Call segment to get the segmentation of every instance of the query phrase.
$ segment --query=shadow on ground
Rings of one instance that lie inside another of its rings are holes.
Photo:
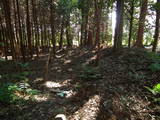
[[[152,120],[154,116],[153,114],[154,112],[146,95],[144,87],[146,85],[150,85],[157,82],[153,80],[160,80],[157,74],[151,72],[146,69],[150,61],[144,57],[144,52],[135,50],[131,50],[125,49],[117,53],[109,53],[112,51],[109,49],[105,49],[101,51],[101,57],[97,71],[101,76],[101,78],[96,80],[82,80],[79,76],[81,72],[83,72],[82,66],[88,65],[94,68],[96,67],[93,65],[95,58],[96,53],[94,49],[81,48],[80,48],[63,51],[57,52],[57,58],[51,61],[49,69],[49,74],[48,81],[43,81],[44,73],[44,67],[46,60],[46,56],[43,56],[39,61],[35,61],[31,62],[31,69],[33,73],[30,77],[30,84],[35,88],[40,90],[42,94],[40,98],[46,97],[46,99],[41,99],[33,101],[28,101],[28,104],[20,107],[11,107],[9,113],[4,116],[0,117],[6,120],[10,120],[11,117],[14,120],[54,120],[57,114],[64,114],[70,120],[135,120]]]

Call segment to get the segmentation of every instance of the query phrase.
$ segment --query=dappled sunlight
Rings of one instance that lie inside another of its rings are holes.
[[[99,106],[100,108],[101,97],[99,95],[95,95],[89,99],[83,106],[83,107],[74,113],[73,115],[69,116],[69,119],[72,120],[96,120],[96,118],[100,110]]]
[[[44,80],[43,78],[37,78],[33,81],[38,82],[40,82]]]
[[[143,113],[147,113],[148,109],[147,111],[147,108],[150,104],[150,102],[146,100],[145,99],[147,98],[143,98],[143,99],[139,97],[135,96],[137,95],[133,95],[128,97],[129,100],[127,100],[132,102],[128,103],[132,109],[133,110],[140,114]]]
[[[19,92],[16,92],[15,95],[24,100],[27,101],[31,99],[37,102],[41,102],[46,101],[49,99],[49,95],[45,94],[31,95],[23,94]]]
[[[66,80],[59,82],[47,81],[47,83],[46,81],[44,85],[48,88],[58,88],[66,86],[70,84],[71,79],[66,79]]]
[[[46,101],[50,98],[46,95],[35,95],[34,98],[37,102],[41,102]]]
[[[62,86],[62,84],[50,81],[47,81],[45,84],[46,87],[51,88],[57,88]]]
[[[67,60],[63,63],[66,64],[68,64],[72,62],[71,60]]]

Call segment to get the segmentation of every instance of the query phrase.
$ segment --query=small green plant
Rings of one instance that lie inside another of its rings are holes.
[[[145,88],[151,92],[151,93],[155,95],[160,94],[160,83],[158,84],[157,84],[152,88],[145,86]]]
[[[160,102],[160,96],[159,98],[160,92],[160,83],[158,84],[157,84],[152,88],[145,86],[146,89],[154,95],[155,96],[150,97],[152,98],[154,102]]]
[[[24,99],[16,94],[16,93],[20,93],[19,94],[31,96],[39,94],[39,91],[34,89],[28,88],[31,86],[27,83],[20,83],[19,85],[11,83],[3,83],[5,84],[0,84],[0,102],[5,103],[16,103]]]
[[[17,92],[22,90],[20,88],[19,89],[17,85],[11,83],[7,83],[5,84],[1,84],[0,87],[0,101],[4,103],[13,103],[19,99],[19,97],[15,95],[16,90]]]
[[[153,72],[155,72],[160,71],[160,64],[158,63],[153,63],[147,68]]]
[[[101,78],[101,74],[98,73],[98,69],[96,68],[95,68],[88,66],[84,66],[82,70],[83,70],[79,76],[82,80],[96,80]]]

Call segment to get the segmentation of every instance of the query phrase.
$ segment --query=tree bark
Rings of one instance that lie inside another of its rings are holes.
[[[95,0],[95,18],[96,26],[95,24],[96,29],[96,33],[95,42],[95,46],[99,45],[98,46],[100,45],[100,27],[101,21],[102,7],[101,3],[102,4],[101,2],[104,2],[102,0],[98,1],[99,0]]]
[[[129,32],[128,45],[129,49],[131,46],[132,32],[133,25],[134,15],[133,17],[134,13],[134,0],[131,1],[130,15],[130,21]]]
[[[156,52],[157,47],[158,43],[159,36],[160,22],[160,0],[157,0],[157,4],[156,13],[156,25],[154,39],[152,51],[155,52]]]
[[[123,28],[123,21],[124,7],[124,0],[117,0],[116,9],[117,9],[116,12],[116,16],[117,14],[116,19],[116,26],[115,30],[114,43],[113,50],[116,51],[122,48],[122,42]]]
[[[53,56],[55,56],[56,50],[56,44],[55,31],[55,18],[54,13],[55,15],[54,10],[54,5],[53,1],[55,0],[50,0],[51,4],[50,5],[50,17],[51,31],[51,36],[52,38],[51,39],[53,47],[52,51],[53,49]]]
[[[64,28],[64,16],[62,16],[61,27],[60,38],[59,45],[59,49],[62,49],[63,45],[63,40]]]
[[[14,44],[15,40],[13,28],[12,23],[11,16],[11,14],[10,7],[11,9],[10,5],[10,1],[8,0],[2,0],[2,4],[4,9],[5,16],[6,24],[7,31],[6,32],[7,36],[6,34],[8,40],[10,41],[10,48],[12,55],[12,59],[15,60],[16,60],[15,45]]]
[[[72,39],[71,32],[70,19],[70,13],[67,17],[66,24],[66,35],[67,43],[67,47],[72,47]]]
[[[148,0],[142,0],[142,3],[140,4],[142,4],[140,12],[139,23],[138,31],[137,34],[137,38],[134,46],[136,47],[143,48],[144,48],[143,43],[143,36],[144,32],[145,20],[147,12]]]
[[[29,8],[29,0],[26,0],[26,12],[27,20],[26,18],[27,32],[28,46],[29,54],[31,59],[33,56],[32,49],[31,36],[31,25],[30,21]]]
[[[20,45],[21,54],[23,58],[23,62],[27,61],[26,60],[25,52],[25,48],[23,42],[22,30],[21,23],[20,13],[19,6],[19,0],[16,0],[17,11],[18,21],[18,26],[19,30],[18,28],[19,33]]]

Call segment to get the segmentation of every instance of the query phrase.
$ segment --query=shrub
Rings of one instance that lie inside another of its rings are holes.
[[[19,97],[15,95],[16,90],[17,91],[21,91],[20,87],[19,89],[17,85],[11,83],[7,83],[5,84],[1,84],[0,87],[0,101],[4,103],[13,103],[19,99]]]
[[[39,94],[39,91],[34,89],[28,88],[31,86],[27,83],[20,83],[19,85],[11,83],[3,83],[5,84],[0,84],[0,102],[5,103],[16,103],[22,100],[23,98],[17,95],[16,93],[20,93],[19,94],[31,96]]]

